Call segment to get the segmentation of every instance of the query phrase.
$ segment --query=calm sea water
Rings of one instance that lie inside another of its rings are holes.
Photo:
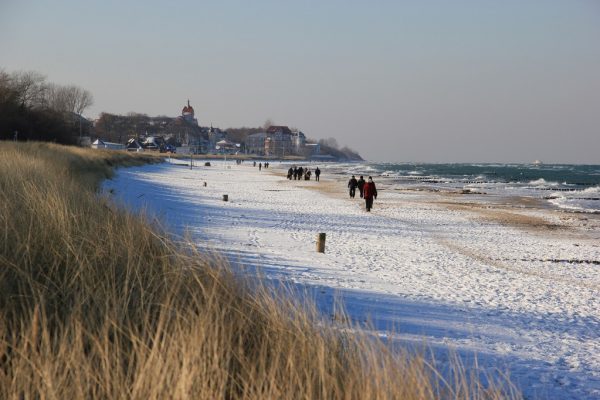
[[[567,165],[493,164],[438,164],[404,163],[399,164],[385,163],[357,163],[340,165],[337,173],[361,175],[372,175],[386,185],[401,187],[413,186],[434,189],[468,189],[478,192],[497,195],[534,197],[544,199],[551,205],[570,211],[600,213],[600,165]]]

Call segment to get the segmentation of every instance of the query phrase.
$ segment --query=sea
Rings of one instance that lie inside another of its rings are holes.
[[[389,189],[407,189],[441,191],[456,191],[484,195],[530,197],[540,199],[550,207],[571,212],[600,214],[600,165],[530,164],[498,164],[466,163],[462,164],[412,163],[350,163],[338,164],[331,172],[338,174],[349,174],[371,176]]]

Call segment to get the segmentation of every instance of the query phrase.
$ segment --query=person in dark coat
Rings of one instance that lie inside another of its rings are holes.
[[[320,174],[321,172],[319,168],[317,167],[316,166],[315,173],[315,180],[318,181],[319,181]]]
[[[355,191],[358,183],[354,175],[352,175],[352,176],[348,183],[349,192],[350,198],[354,198],[355,196]]]
[[[373,205],[373,199],[377,199],[377,192],[375,184],[373,181],[371,176],[369,176],[368,181],[364,184],[363,189],[363,194],[366,204],[366,211],[370,211]]]
[[[259,171],[261,171],[262,167],[262,163],[259,163]]]
[[[363,177],[364,176],[360,176],[359,180],[357,182],[357,186],[359,190],[360,198],[363,198],[363,189],[365,182],[365,181]]]
[[[304,170],[301,166],[299,167],[298,168],[298,180],[302,180],[302,179],[304,175]]]
[[[291,180],[294,172],[292,167],[290,167],[288,171],[287,178],[289,180]]]

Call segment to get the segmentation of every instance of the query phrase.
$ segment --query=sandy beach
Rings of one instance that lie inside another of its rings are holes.
[[[442,364],[450,351],[457,351],[468,365],[476,357],[481,367],[506,369],[526,395],[533,398],[588,399],[600,397],[600,221],[598,216],[553,211],[531,198],[486,199],[484,195],[388,189],[383,183],[371,214],[365,212],[363,199],[348,199],[345,178],[322,175],[321,182],[287,180],[284,172],[290,165],[272,163],[270,168],[259,172],[250,162],[239,165],[212,161],[213,166],[192,168],[168,163],[120,170],[113,180],[106,182],[105,189],[113,191],[115,199],[133,209],[146,209],[178,236],[188,232],[199,247],[221,251],[233,264],[260,268],[266,277],[308,289],[323,312],[332,314],[335,298],[342,298],[354,322],[371,321],[377,335],[417,346],[427,343]],[[328,234],[325,254],[315,252],[315,236],[320,232]],[[221,200],[228,193],[229,202]]]

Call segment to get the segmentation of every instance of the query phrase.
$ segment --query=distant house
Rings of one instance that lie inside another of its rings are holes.
[[[320,145],[317,143],[307,143],[305,144],[306,154],[311,157],[319,156],[320,154]]]
[[[264,155],[265,145],[265,140],[268,135],[264,132],[248,135],[245,141],[246,147],[246,151],[249,153],[259,155]]]
[[[266,132],[267,136],[264,143],[264,156],[275,156],[282,157],[286,155],[294,154],[296,153],[292,139],[293,135],[292,131],[286,126],[270,126]]]
[[[143,152],[144,150],[143,146],[135,139],[130,139],[127,143],[126,147],[127,151],[132,152]]]
[[[302,154],[306,139],[304,133],[298,131],[292,132],[288,126],[271,125],[264,132],[248,135],[245,141],[246,151],[253,154],[269,156],[282,157],[295,154]]]
[[[215,147],[220,153],[227,154],[234,154],[238,152],[240,147],[240,145],[229,141],[225,139],[222,140],[216,143]]]
[[[102,139],[98,139],[92,143],[91,147],[95,149],[104,149],[119,150],[123,150],[127,147],[126,146],[122,144],[109,142],[101,140]]]
[[[306,137],[303,132],[299,131],[293,131],[292,134],[292,141],[295,153],[297,154],[301,154],[306,144]]]
[[[137,140],[142,146],[145,150],[156,151],[160,150],[164,152],[167,144],[163,137],[159,136],[146,136],[145,138]]]
[[[226,136],[226,132],[222,131],[218,128],[213,128],[211,124],[210,130],[209,128],[207,132],[207,133],[209,145],[208,146],[210,151],[211,151],[215,150],[217,145],[218,145],[218,142],[224,140]]]

